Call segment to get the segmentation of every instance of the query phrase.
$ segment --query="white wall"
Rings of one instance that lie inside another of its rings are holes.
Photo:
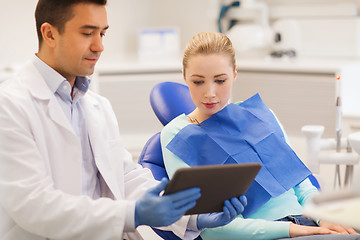
[[[179,1],[173,0],[108,0],[108,12],[110,28],[104,43],[106,48],[103,58],[110,60],[115,58],[128,56],[137,52],[137,34],[139,29],[147,27],[178,27],[180,31],[181,48],[184,47],[189,38],[200,31],[216,30],[216,21],[218,14],[218,5],[222,2],[228,2],[231,0],[183,0]],[[12,65],[24,59],[26,59],[37,50],[37,40],[35,28],[34,11],[37,0],[15,0],[0,2],[0,50],[1,54],[0,61],[0,69],[8,65]],[[358,4],[360,9],[360,0],[258,0],[263,1],[271,5],[278,5],[289,6],[301,4],[326,4],[329,6],[338,3],[354,3]]]
[[[184,0],[180,1],[170,0],[134,0],[130,1],[122,0],[109,0],[108,7],[108,16],[110,28],[105,41],[106,50],[103,55],[105,61],[119,56],[124,57],[137,53],[137,35],[140,30],[144,28],[167,27],[175,27],[179,29],[180,33],[181,48],[183,48],[188,40],[197,32],[209,30],[216,30],[216,20],[218,0]]]
[[[181,38],[181,47],[185,46],[188,39],[197,32],[209,30],[216,30],[216,21],[217,7],[218,0],[184,0],[180,1],[170,0],[108,0],[108,17],[110,28],[104,41],[105,47],[105,51],[103,55],[103,60],[110,60],[136,53],[137,49],[137,33],[141,28],[150,27],[179,27]],[[6,66],[13,65],[23,61],[31,57],[37,50],[37,39],[35,25],[34,12],[37,0],[14,0],[1,3],[0,14],[0,27],[1,31],[0,38],[0,69]]]
[[[218,7],[221,2],[226,2],[229,0],[183,0],[179,1],[173,0],[108,0],[108,17],[110,28],[104,42],[106,48],[101,61],[106,62],[136,54],[137,50],[137,35],[140,29],[144,28],[159,27],[177,27],[180,32],[180,49],[183,49],[187,41],[195,34],[201,31],[217,30],[216,22],[218,15]],[[33,53],[37,51],[37,40],[35,27],[34,12],[37,0],[15,0],[11,1],[3,1],[0,6],[0,50],[1,54],[0,61],[0,70],[5,66],[10,66],[29,58]],[[311,3],[332,5],[336,3],[356,3],[360,5],[360,0],[262,0],[273,6],[278,5],[289,6],[301,4]]]
[[[0,8],[0,51],[1,55],[0,60],[0,69],[5,66],[16,64],[18,62],[28,58],[37,50],[37,39],[35,27],[34,12],[36,4],[36,1],[32,0],[14,0],[12,1],[5,1],[1,3]]]

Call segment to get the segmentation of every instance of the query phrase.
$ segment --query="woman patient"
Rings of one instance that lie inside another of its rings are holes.
[[[259,95],[255,95],[245,101],[238,104],[229,103],[233,83],[237,76],[237,69],[235,61],[235,53],[230,40],[225,35],[214,32],[204,32],[193,37],[186,46],[183,59],[183,71],[184,79],[189,88],[192,99],[196,106],[195,110],[188,115],[183,114],[172,120],[161,132],[161,142],[166,170],[171,179],[177,168],[201,165],[258,162],[262,163],[262,168],[247,193],[248,205],[242,215],[226,226],[213,229],[207,229],[200,234],[203,239],[273,239],[322,234],[357,234],[354,229],[327,222],[322,220],[318,221],[306,218],[302,214],[302,207],[317,190],[311,183],[308,177],[311,173],[297,156],[287,143],[286,136],[281,126],[274,115],[262,101]],[[349,235],[345,235],[343,239],[354,239]]]

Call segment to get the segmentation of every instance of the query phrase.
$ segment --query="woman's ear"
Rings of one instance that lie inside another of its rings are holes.
[[[183,79],[185,82],[186,85],[187,83],[187,79],[186,81],[185,72],[183,68],[182,71]]]
[[[237,66],[236,65],[234,72],[234,82],[237,78],[238,72]]]
[[[58,35],[58,31],[57,30],[54,26],[49,23],[45,22],[47,23],[43,23],[41,27],[41,31],[43,39],[43,43],[44,43],[50,47],[51,48],[55,47],[56,45],[56,36]]]

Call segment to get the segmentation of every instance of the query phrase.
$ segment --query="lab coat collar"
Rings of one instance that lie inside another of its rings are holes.
[[[71,132],[73,136],[77,139],[77,137],[70,123],[63,112],[63,111],[54,94],[47,85],[39,71],[32,62],[28,62],[19,73],[23,82],[22,83],[33,97],[44,102],[45,111],[49,113],[49,117],[60,126]],[[123,197],[119,189],[115,185],[115,177],[111,174],[112,170],[106,159],[99,159],[97,153],[106,151],[106,148],[100,140],[98,136],[102,136],[101,130],[97,127],[102,124],[99,112],[99,103],[97,99],[90,96],[94,93],[88,91],[83,99],[85,113],[87,121],[90,140],[93,146],[97,146],[97,148],[93,148],[96,164],[99,170],[110,190],[117,199],[122,199]]]
[[[39,71],[50,90],[55,94],[55,93],[64,81],[67,81],[64,77],[55,70],[48,65],[37,56],[34,56],[32,61],[37,70]]]
[[[30,94],[35,98],[41,101],[47,102],[46,110],[49,114],[50,118],[62,127],[69,131],[76,136],[76,135],[69,121],[66,117],[63,111],[54,94],[50,89],[46,83],[43,77],[39,71],[34,65],[32,61],[30,61],[20,70],[19,74],[23,80],[23,85],[28,89]]]
[[[54,96],[53,92],[50,89],[47,85],[43,77],[39,71],[35,66],[33,63],[33,61],[29,61],[20,69],[19,74],[21,77],[21,79],[24,79],[22,84],[27,88],[32,96],[40,100],[51,100]]]

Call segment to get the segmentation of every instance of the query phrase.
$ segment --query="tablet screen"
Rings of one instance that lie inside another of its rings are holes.
[[[199,187],[201,191],[201,196],[197,201],[196,206],[186,212],[186,215],[216,212],[222,212],[223,210],[224,201],[233,197],[237,197],[241,195],[244,195],[259,171],[261,167],[261,163],[247,163],[243,164],[236,164],[214,165],[200,166],[185,168],[181,168],[177,170],[165,189],[164,194],[170,194],[182,190],[194,187]]]

